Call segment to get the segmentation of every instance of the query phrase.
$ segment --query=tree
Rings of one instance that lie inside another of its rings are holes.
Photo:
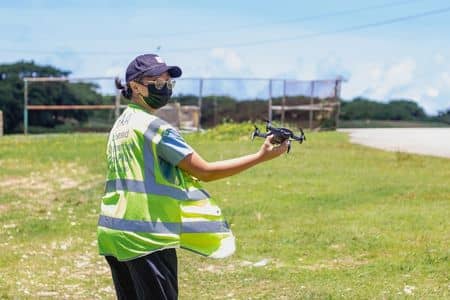
[[[443,111],[439,111],[437,116],[436,119],[437,121],[447,123],[445,124],[450,124],[450,108],[446,109],[448,110]]]
[[[342,102],[341,111],[341,119],[346,120],[364,120],[368,119],[375,120],[427,120],[427,116],[422,108],[415,102],[411,100],[406,100],[402,99],[398,100],[392,100],[388,103],[383,103],[359,97],[350,102],[344,101]]]
[[[32,62],[21,61],[13,64],[4,64],[0,65],[0,108],[3,112],[4,118],[5,133],[21,132],[23,125],[23,117],[24,77],[65,77],[69,75],[70,71],[60,70],[51,66],[41,66]],[[91,83],[45,82],[47,83],[29,83],[29,104],[41,105],[64,104],[93,104],[103,97],[94,90],[98,87]],[[34,112],[29,115],[29,124],[49,127],[53,127],[64,122],[69,118],[82,121],[87,118],[87,111],[43,111],[39,112]]]

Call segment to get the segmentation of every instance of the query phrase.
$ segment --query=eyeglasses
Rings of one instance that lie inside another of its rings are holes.
[[[161,90],[167,83],[167,88],[171,90],[175,87],[176,80],[167,80],[159,79],[159,78],[154,81],[142,81],[144,80],[138,81],[141,84],[145,86],[147,86],[150,84],[154,85],[156,89]]]

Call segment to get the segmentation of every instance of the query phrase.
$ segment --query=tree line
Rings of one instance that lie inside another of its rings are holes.
[[[0,64],[0,108],[3,112],[4,124],[4,129],[5,133],[15,133],[23,131],[24,87],[23,77],[66,77],[70,75],[70,71],[61,70],[49,65],[43,66],[30,62],[21,61],[13,64]],[[28,96],[32,105],[78,105],[101,104],[112,103],[112,97],[106,97],[97,92],[98,86],[92,83],[80,82],[73,83],[65,82],[46,82],[44,83],[29,83]],[[29,114],[29,124],[50,128],[70,122],[82,122],[87,120],[90,113],[86,111],[79,110],[41,111]]]
[[[52,66],[43,66],[31,62],[22,61],[12,64],[0,64],[0,108],[3,112],[5,133],[12,133],[23,132],[23,117],[24,77],[58,77],[69,76],[72,72],[58,69]],[[398,99],[383,103],[373,100],[359,97],[349,101],[342,100],[339,119],[346,120],[381,120],[404,121],[432,121],[450,124],[450,107],[434,116],[430,116],[414,101],[407,99]],[[75,83],[63,82],[47,82],[38,84],[31,84],[29,90],[30,104],[63,105],[75,105],[110,104],[114,102],[113,96],[105,96],[99,93],[97,84],[82,82]],[[206,96],[202,98],[201,117],[201,123],[203,127],[209,127],[225,121],[231,121],[240,122],[249,120],[254,121],[266,118],[268,114],[268,108],[267,99],[252,99],[240,101],[228,96]],[[82,123],[93,117],[105,120],[110,124],[113,120],[112,112],[100,111],[67,110],[69,111],[42,111],[29,114],[29,125],[52,128],[69,123]],[[198,99],[196,95],[178,95],[171,99],[183,105],[198,105]],[[286,115],[286,121],[308,120],[308,112],[288,111]],[[286,102],[290,105],[309,104],[311,100],[309,97],[287,97]],[[282,101],[281,97],[273,99],[273,105],[280,105]],[[321,101],[320,99],[312,99],[317,103]],[[322,122],[330,121],[323,118]]]

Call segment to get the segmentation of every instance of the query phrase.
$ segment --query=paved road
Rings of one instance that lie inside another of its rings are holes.
[[[339,131],[349,133],[351,142],[385,150],[406,152],[444,157],[450,158],[450,128],[379,128],[375,129],[340,129]]]

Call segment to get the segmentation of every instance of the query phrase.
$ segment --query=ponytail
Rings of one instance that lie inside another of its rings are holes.
[[[125,98],[130,99],[131,99],[132,95],[132,91],[128,83],[127,83],[124,85],[122,84],[120,79],[117,76],[115,79],[115,85],[118,90],[121,90],[121,93]]]

